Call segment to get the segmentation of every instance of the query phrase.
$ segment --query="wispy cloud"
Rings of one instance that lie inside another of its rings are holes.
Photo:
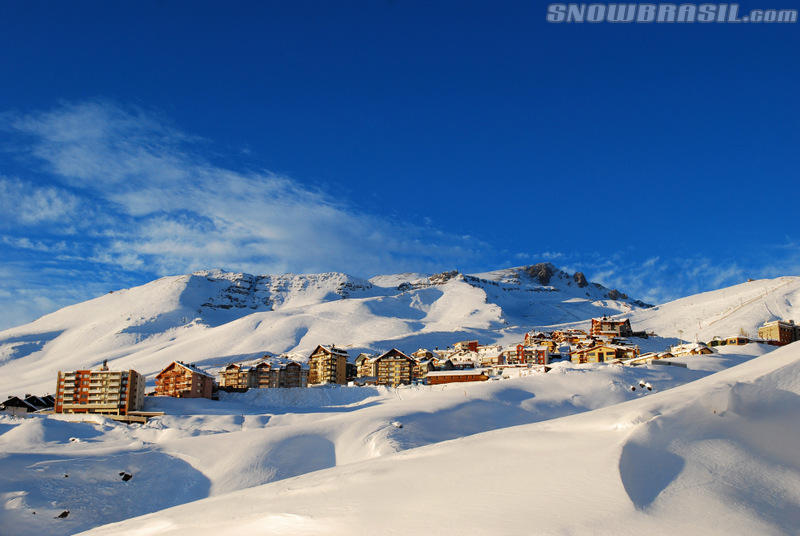
[[[76,216],[79,203],[78,198],[70,193],[58,187],[48,186],[43,187],[17,179],[0,176],[0,226],[15,226],[70,221]]]
[[[5,232],[0,238],[8,253],[5,269],[14,272],[2,289],[17,301],[7,319],[28,320],[38,313],[133,282],[143,282],[157,276],[214,267],[258,273],[305,272],[338,270],[365,276],[396,271],[430,271],[479,263],[492,247],[471,237],[458,236],[432,226],[431,222],[376,213],[350,204],[347,199],[266,170],[240,170],[218,165],[208,158],[211,143],[180,131],[157,113],[101,101],[63,105],[47,112],[3,115],[4,128],[14,141],[13,154],[37,179],[0,177],[0,228]],[[43,268],[51,262],[76,273],[54,273]],[[42,290],[41,298],[34,299],[35,290]],[[0,318],[0,328],[10,325]]]
[[[475,267],[478,271],[549,260],[570,271],[583,271],[591,279],[654,303],[743,281],[748,277],[771,277],[800,272],[800,248],[789,239],[769,247],[769,261],[713,259],[689,251],[673,257],[654,249],[628,247],[615,252],[591,251],[596,246],[587,240],[581,251],[568,251],[577,241],[565,241],[564,250],[552,251],[500,251],[470,235],[458,235],[439,228],[425,215],[409,218],[401,205],[384,214],[354,205],[333,193],[266,170],[236,169],[214,162],[212,143],[181,131],[156,112],[99,101],[62,105],[46,112],[1,114],[0,123],[14,144],[5,148],[31,172],[0,175],[0,244],[5,254],[0,270],[0,328],[24,322],[44,312],[121,287],[145,282],[157,276],[215,267],[259,273],[309,272],[337,270],[365,276],[384,273]]]
[[[469,261],[488,246],[468,237],[460,237],[397,219],[389,220],[289,178],[266,171],[239,171],[217,166],[202,156],[206,143],[177,130],[155,114],[138,109],[128,109],[103,101],[64,106],[44,113],[10,116],[10,129],[27,140],[26,151],[62,184],[83,195],[82,202],[93,205],[92,225],[95,235],[112,237],[103,241],[96,237],[94,260],[130,269],[148,268],[158,275],[215,266],[263,272],[337,269],[366,274],[382,271],[437,268]],[[16,193],[43,200],[36,204],[35,221],[65,217],[80,204],[73,195],[60,192],[56,186],[25,191],[21,183],[9,183]]]

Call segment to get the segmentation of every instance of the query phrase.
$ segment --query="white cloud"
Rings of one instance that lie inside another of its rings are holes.
[[[203,143],[166,124],[157,115],[138,109],[125,109],[103,101],[64,106],[50,112],[11,117],[11,128],[29,140],[28,153],[45,163],[46,169],[95,206],[89,227],[96,237],[113,236],[110,240],[97,239],[93,259],[133,270],[149,267],[158,275],[214,266],[263,272],[339,270],[368,275],[382,271],[432,269],[467,263],[485,252],[489,247],[469,237],[456,237],[431,228],[376,216],[322,191],[314,190],[292,179],[267,172],[242,172],[214,165],[201,156]],[[37,208],[40,220],[50,211],[51,219],[65,217],[78,203],[56,204],[57,196],[38,196],[51,202]]]
[[[42,187],[29,182],[0,176],[0,223],[6,226],[13,225],[31,225],[43,223],[70,220],[76,216],[79,201],[77,197],[64,189],[51,186]]]

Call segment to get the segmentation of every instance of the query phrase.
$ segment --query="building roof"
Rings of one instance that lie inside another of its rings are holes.
[[[38,410],[38,408],[29,403],[17,396],[14,396],[9,398],[0,404],[0,409],[4,409],[12,407],[23,408],[30,412],[34,412]]]
[[[164,369],[160,372],[164,372],[167,369],[174,364],[180,366],[185,369],[190,371],[213,379],[213,376],[202,370],[198,368],[193,364],[187,364],[181,361],[175,361],[169,365]]]
[[[615,344],[609,343],[602,343],[590,347],[582,348],[573,351],[570,353],[582,353],[598,349],[605,348],[609,348],[617,350],[634,350],[637,348],[635,346]]]
[[[426,377],[431,376],[460,376],[481,375],[485,375],[483,369],[467,369],[465,370],[460,370],[438,371],[431,371],[426,374]]]
[[[25,398],[25,402],[37,408],[38,409],[42,409],[47,408],[52,406],[54,404],[50,404],[42,398],[34,395],[30,395]]]
[[[414,361],[413,359],[401,351],[393,347],[392,349],[372,359],[374,362],[380,359],[392,357],[396,357],[412,361]]]
[[[787,319],[789,320],[775,320],[764,322],[764,324],[762,324],[762,327],[765,327],[777,324],[782,324],[796,326],[795,321],[791,319]]]
[[[326,352],[333,354],[342,355],[348,358],[348,352],[341,348],[339,348],[334,345],[318,345],[312,353],[316,353],[317,349],[321,349]]]

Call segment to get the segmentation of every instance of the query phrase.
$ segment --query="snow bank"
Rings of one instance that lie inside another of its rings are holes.
[[[441,534],[525,534],[536,533],[701,534],[790,534],[796,531],[800,509],[800,460],[796,452],[800,437],[795,418],[800,410],[800,345],[795,344],[685,385],[601,409],[559,419],[498,430],[313,473],[200,501],[94,530],[90,534],[226,534],[246,531],[268,534],[372,534],[382,532]]]

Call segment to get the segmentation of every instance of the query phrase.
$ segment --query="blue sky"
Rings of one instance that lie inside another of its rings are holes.
[[[800,73],[796,67],[800,25],[552,25],[545,23],[545,2],[416,2],[397,0],[384,2],[0,2],[0,218],[0,328],[22,323],[59,307],[160,276],[213,267],[260,273],[342,271],[361,276],[404,271],[430,272],[455,268],[467,272],[549,261],[654,303],[755,278],[800,274],[797,197]],[[777,4],[742,3],[742,9],[786,6]]]

